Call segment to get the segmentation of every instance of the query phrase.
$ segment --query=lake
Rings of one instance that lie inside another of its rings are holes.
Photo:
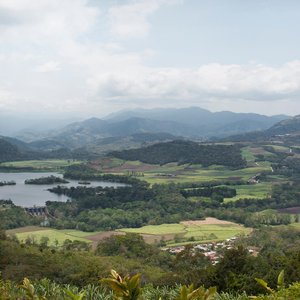
[[[57,195],[48,191],[47,189],[57,185],[58,184],[50,185],[40,185],[24,184],[25,179],[33,179],[43,177],[47,177],[52,175],[58,177],[62,177],[62,174],[52,172],[46,173],[34,173],[24,172],[22,173],[0,173],[0,181],[15,181],[17,185],[0,186],[0,199],[6,200],[11,199],[16,205],[25,207],[38,206],[44,206],[46,201],[61,201],[65,202],[69,197],[62,195]],[[98,181],[88,181],[92,184],[85,185],[88,187],[94,187],[98,186],[105,187],[114,187],[125,186],[125,184],[108,182]],[[74,180],[66,179],[71,183],[61,185],[70,187],[83,186],[82,184],[78,185],[78,180]]]

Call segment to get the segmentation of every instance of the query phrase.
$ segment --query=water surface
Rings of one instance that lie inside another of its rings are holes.
[[[52,175],[58,177],[62,177],[62,174],[52,172],[46,173],[37,173],[23,172],[21,173],[0,173],[0,181],[15,181],[17,185],[0,186],[0,199],[6,200],[11,199],[16,205],[26,207],[35,206],[41,206],[45,205],[45,202],[49,200],[52,201],[66,201],[69,197],[62,195],[57,195],[46,190],[50,188],[58,185],[59,184],[50,185],[40,185],[24,184],[25,179],[33,179],[43,177],[47,177]],[[98,186],[107,187],[113,187],[124,186],[124,184],[118,183],[107,182],[99,181],[88,181],[92,184],[88,184],[87,187],[94,187]],[[61,185],[70,187],[83,186],[85,185],[78,184],[78,180],[74,180],[66,179],[71,183],[65,184],[60,184]]]

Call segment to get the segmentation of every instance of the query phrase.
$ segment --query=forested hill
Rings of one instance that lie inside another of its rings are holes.
[[[171,141],[173,142],[159,143],[143,148],[112,152],[109,154],[120,159],[131,160],[138,160],[146,163],[155,164],[161,164],[161,165],[172,162],[178,162],[179,164],[192,163],[202,164],[203,166],[207,166],[215,164],[228,166],[235,168],[241,167],[245,165],[245,162],[241,156],[240,147],[236,145],[204,145],[189,141]]]
[[[42,159],[65,158],[88,158],[93,156],[85,151],[80,151],[80,149],[76,151],[72,151],[66,148],[56,149],[57,150],[42,151],[35,148],[31,147],[31,144],[23,142],[17,139],[12,138],[3,136],[0,136],[0,162],[15,161],[21,160]]]
[[[13,160],[22,156],[17,146],[14,145],[2,138],[0,138],[0,162],[3,161]]]
[[[263,131],[257,131],[236,135],[224,139],[222,140],[229,141],[237,141],[242,142],[247,141],[256,142],[274,140],[280,140],[285,142],[289,144],[295,142],[299,143],[300,138],[300,115],[299,115],[292,118],[281,121],[277,123],[268,129]]]

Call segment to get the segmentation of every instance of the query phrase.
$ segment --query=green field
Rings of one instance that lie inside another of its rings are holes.
[[[34,160],[20,161],[16,161],[1,163],[0,166],[10,167],[17,168],[31,168],[35,169],[39,171],[43,170],[47,171],[52,170],[58,170],[64,167],[76,164],[78,164],[82,163],[82,161],[76,160],[52,159],[54,160]]]
[[[86,236],[97,234],[97,232],[84,232],[76,230],[59,230],[46,228],[34,227],[25,227],[7,231],[7,234],[11,235],[15,235],[20,242],[24,243],[28,237],[33,239],[37,244],[40,243],[42,237],[49,237],[49,246],[61,246],[64,242],[64,241],[68,239],[72,241],[76,240],[84,242],[91,243],[92,242],[84,237],[88,237]]]
[[[283,146],[279,145],[267,145],[265,146],[272,147],[275,151],[282,152],[289,152],[290,150],[290,148],[288,147]]]
[[[264,171],[271,171],[270,163],[266,161],[260,162],[255,162],[255,153],[262,153],[266,152],[262,148],[256,147],[257,148],[245,147],[242,149],[242,153],[249,163],[249,166],[245,168],[234,170],[221,165],[212,165],[208,167],[204,167],[199,164],[187,164],[179,165],[176,163],[170,163],[163,165],[148,164],[137,161],[126,161],[110,157],[101,159],[96,163],[97,169],[105,173],[118,174],[128,174],[128,172],[136,173],[141,179],[153,184],[161,184],[174,182],[179,183],[206,182],[210,181],[233,180],[231,181],[242,180],[247,181],[252,177]]]
[[[253,152],[252,150],[251,152],[251,147],[245,147],[241,149],[241,152],[244,159],[246,159],[247,162],[254,162],[256,158]]]
[[[225,180],[243,180],[247,181],[252,177],[261,172],[270,170],[270,167],[267,165],[261,165],[235,170],[231,170],[221,166],[213,166],[208,168],[204,168],[196,165],[191,167],[185,165],[181,166],[174,166],[172,167],[168,166],[163,171],[161,166],[160,169],[145,172],[143,179],[152,184],[159,183],[182,182],[180,183],[189,182],[203,182]],[[169,175],[164,176],[163,173],[168,173]]]
[[[225,198],[224,201],[226,202],[231,201],[235,201],[241,199],[262,199],[270,197],[270,196],[272,189],[272,183],[266,182],[262,183],[253,184],[245,185],[240,185],[230,186],[235,189],[236,189],[237,193],[236,197],[230,198]]]
[[[239,235],[243,234],[247,234],[252,230],[250,229],[235,223],[223,224],[181,224],[173,224],[151,225],[146,226],[139,228],[126,228],[118,230],[124,232],[136,233],[144,235],[145,240],[152,240],[158,241],[162,239],[166,241],[168,245],[181,245],[186,244],[191,242],[199,242],[203,243],[205,242],[220,241]]]

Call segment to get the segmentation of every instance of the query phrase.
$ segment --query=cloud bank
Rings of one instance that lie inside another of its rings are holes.
[[[3,46],[0,50],[0,109],[16,111],[42,110],[55,111],[70,111],[80,114],[99,114],[134,106],[148,107],[165,106],[183,106],[196,105],[223,110],[228,105],[230,110],[241,110],[243,103],[253,103],[259,107],[260,103],[284,103],[290,105],[293,112],[300,98],[300,60],[295,60],[276,66],[252,63],[244,64],[231,64],[209,63],[188,68],[152,66],[148,63],[156,54],[152,49],[146,48],[133,50],[128,44],[131,40],[145,39],[152,31],[151,17],[160,10],[179,5],[184,5],[183,1],[169,0],[137,1],[118,2],[108,7],[102,7],[100,2],[90,2],[85,0],[3,0],[0,3],[0,42]]]

